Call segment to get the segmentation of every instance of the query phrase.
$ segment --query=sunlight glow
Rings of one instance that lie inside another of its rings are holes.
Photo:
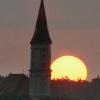
[[[54,80],[59,79],[66,79],[66,78],[70,80],[76,81],[81,80],[86,80],[87,78],[87,70],[86,66],[79,58],[72,56],[63,56],[59,58],[54,61],[51,66],[52,73],[51,74],[51,78],[52,80],[56,79]]]

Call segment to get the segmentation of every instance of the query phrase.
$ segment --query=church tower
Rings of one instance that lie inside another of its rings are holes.
[[[51,72],[50,68],[51,60],[51,46],[52,42],[49,35],[48,29],[46,16],[45,11],[44,4],[43,0],[41,0],[40,8],[39,11],[35,30],[34,35],[30,43],[31,45],[31,60],[30,75],[29,92],[30,97],[34,100],[36,99],[37,100],[42,97],[50,96],[50,82]]]

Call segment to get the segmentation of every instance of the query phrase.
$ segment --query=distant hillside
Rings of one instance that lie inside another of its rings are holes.
[[[51,81],[51,96],[54,97],[60,97],[58,98],[64,97],[77,98],[74,100],[100,100],[100,81],[99,77],[96,78],[91,81],[93,82],[86,82],[88,81],[81,82],[83,81],[75,82],[67,80],[59,80]],[[15,94],[19,96],[25,97],[28,96],[29,92],[29,78],[23,74],[12,74],[8,75],[8,76],[4,78],[5,77],[0,77],[0,95],[7,94]]]

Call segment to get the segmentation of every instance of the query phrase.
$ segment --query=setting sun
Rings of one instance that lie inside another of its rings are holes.
[[[52,81],[54,79],[66,79],[66,78],[70,80],[76,81],[81,80],[86,80],[87,76],[87,70],[86,66],[79,58],[72,56],[63,56],[59,58],[54,61],[51,66],[52,74],[51,72],[51,77]]]

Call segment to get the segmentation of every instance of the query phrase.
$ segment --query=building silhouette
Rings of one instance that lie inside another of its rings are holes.
[[[51,46],[52,42],[49,35],[48,29],[46,16],[45,11],[44,4],[43,0],[41,0],[41,2],[38,16],[36,24],[36,26],[35,30],[34,35],[30,43],[31,45],[31,65],[30,72],[29,89],[29,93],[30,97],[34,100],[34,99],[38,100],[36,99],[43,97],[50,96],[50,82],[51,72],[50,68],[51,60]]]
[[[76,82],[68,80],[51,80],[51,86],[50,90],[51,92],[49,98],[45,99],[39,99],[42,100],[100,100],[100,78],[96,77],[98,78],[94,78],[91,82],[86,81],[82,81]],[[30,78],[23,74],[10,74],[6,77],[2,77],[1,75],[0,80],[0,98],[3,96],[1,95],[15,95],[19,97],[20,97],[24,98],[20,100],[30,100],[31,99],[27,99],[25,98],[29,97],[29,80]],[[12,100],[12,99],[0,99],[0,100]],[[13,100],[16,100],[14,98]],[[34,99],[33,97],[32,99]],[[21,99],[17,99],[19,100]]]

